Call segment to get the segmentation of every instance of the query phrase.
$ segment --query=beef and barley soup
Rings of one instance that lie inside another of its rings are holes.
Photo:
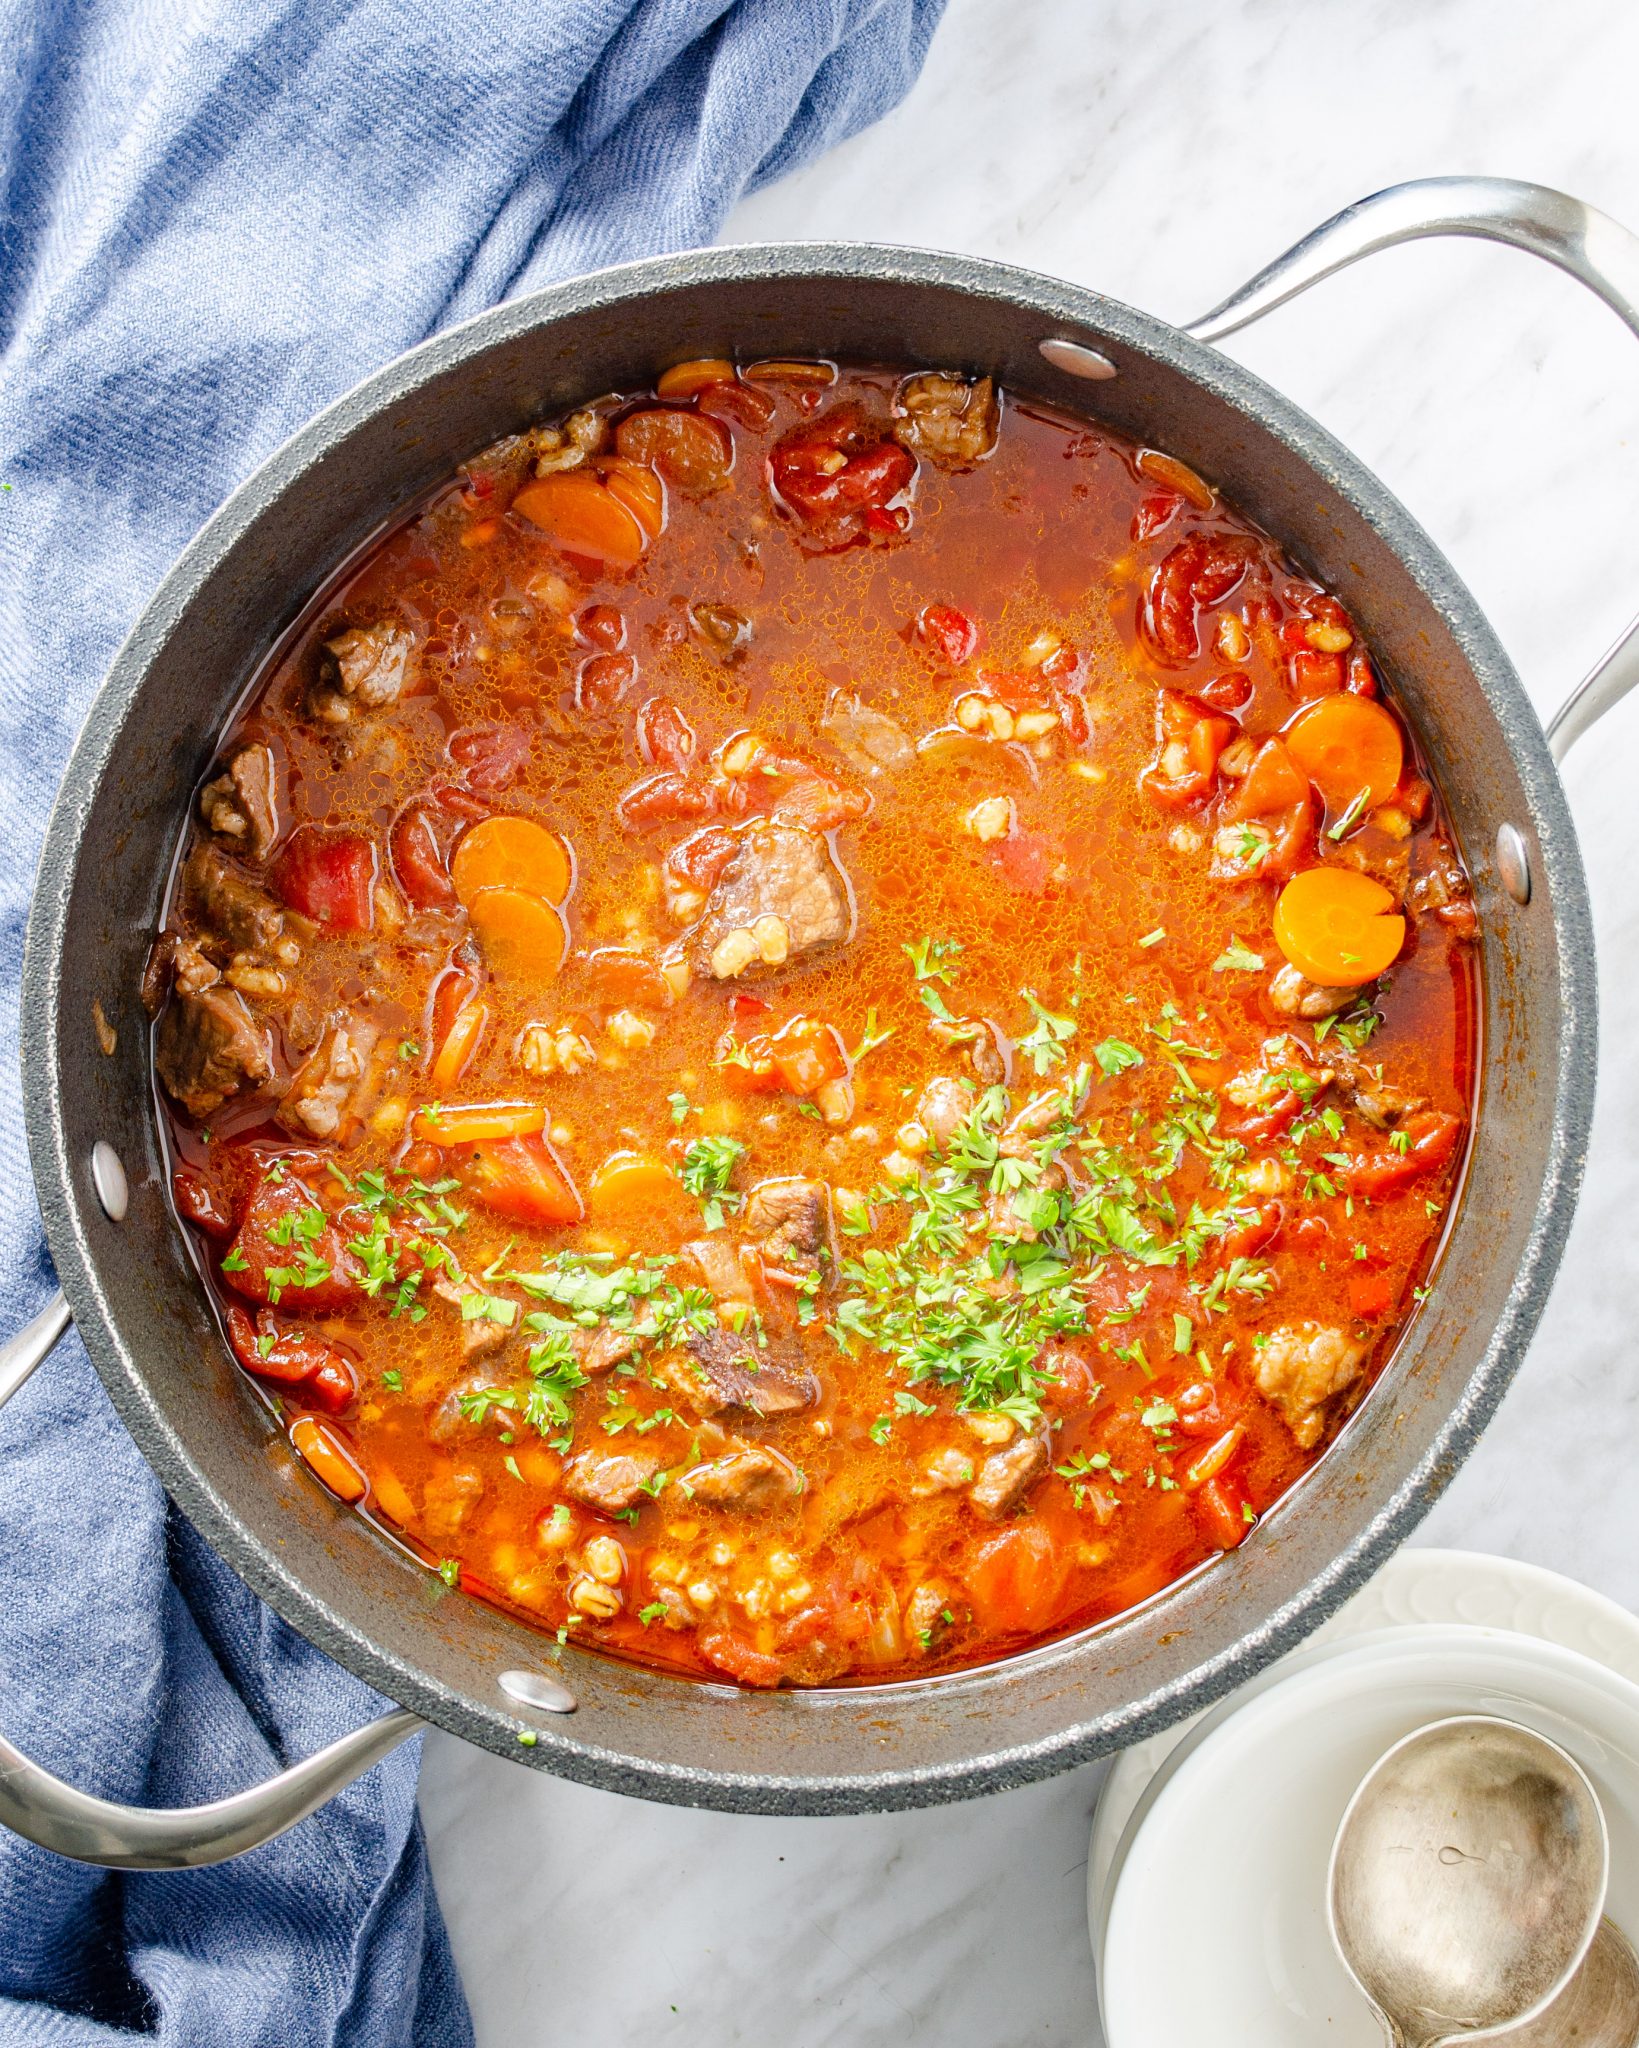
[[[233,1348],[319,1482],[381,1523],[455,1588],[644,1663],[764,1686],[903,1676],[974,1663],[1115,1615],[1248,1537],[1359,1402],[1418,1300],[1452,1195],[1471,1107],[1477,988],[1471,891],[1414,743],[1347,611],[1179,460],[955,374],[704,360],[668,369],[649,395],[608,397],[493,446],[338,577],[258,679],[199,792],[147,984],[176,1188]]]

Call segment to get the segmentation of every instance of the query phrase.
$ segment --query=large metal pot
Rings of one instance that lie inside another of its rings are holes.
[[[1389,243],[1436,231],[1488,235],[1543,254],[1591,285],[1639,332],[1639,240],[1564,196],[1496,180],[1435,180],[1382,193],[1338,217],[1186,332],[1091,292],[990,262],[871,246],[745,247],[646,261],[551,289],[483,315],[389,365],[302,430],[225,504],[166,579],[111,669],[68,768],[44,847],[24,967],[24,1081],[32,1167],[65,1297],[0,1354],[0,1400],[22,1382],[72,1316],[119,1412],[171,1495],[222,1556],[299,1631],[404,1708],[264,1787],[192,1813],[141,1813],[77,1795],[0,1742],[0,1821],[82,1860],[151,1868],[219,1860],[289,1825],[424,1721],[524,1763],[617,1791],[752,1813],[843,1813],[950,1800],[1025,1782],[1129,1743],[1207,1704],[1300,1640],[1370,1575],[1429,1507],[1498,1405],[1543,1307],[1573,1213],[1594,1094],[1595,976],[1584,874],[1551,751],[1502,648],[1454,572],[1401,506],[1319,426],[1207,344],[1344,263]],[[669,360],[820,352],[855,360],[966,365],[1179,454],[1275,534],[1356,614],[1425,742],[1475,879],[1484,947],[1483,1083],[1467,1183],[1429,1300],[1376,1389],[1326,1456],[1243,1547],[1115,1622],[982,1671],[874,1688],[755,1695],[638,1670],[549,1640],[473,1600],[456,1596],[307,1478],[229,1357],[168,1205],[137,987],[188,803],[227,715],[274,639],[345,556],[484,443],[591,393],[640,385]],[[1564,742],[1639,674],[1637,628],[1573,700]],[[91,1018],[95,1001],[120,1028],[113,1056],[101,1053]]]

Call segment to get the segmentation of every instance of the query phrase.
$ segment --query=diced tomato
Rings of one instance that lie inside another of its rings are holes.
[[[314,920],[344,930],[368,930],[373,922],[373,893],[377,875],[376,846],[360,833],[306,824],[294,831],[275,861],[270,878],[278,895],[290,908]]]
[[[606,604],[593,604],[583,609],[574,620],[576,634],[585,644],[603,651],[618,651],[624,646],[627,625],[619,609]]]
[[[959,667],[976,653],[980,642],[979,627],[969,616],[955,607],[944,604],[929,604],[919,612],[915,621],[915,632],[938,660],[951,667]]]
[[[809,1099],[830,1081],[845,1078],[849,1071],[848,1055],[835,1026],[799,1015],[775,1033],[754,1036],[720,1054],[718,1064],[726,1086],[746,1093],[783,1092]]]
[[[1350,1271],[1348,1281],[1348,1295],[1351,1314],[1357,1318],[1369,1321],[1386,1315],[1394,1305],[1397,1292],[1393,1276],[1389,1271],[1375,1270],[1369,1263],[1357,1262]]]
[[[916,459],[895,441],[873,438],[873,429],[859,407],[850,403],[838,407],[795,430],[776,445],[770,458],[770,474],[777,497],[809,527],[833,543],[844,544],[864,527],[890,534],[899,530],[899,521],[869,520],[869,514],[884,512],[916,475]]]
[[[1277,1200],[1257,1205],[1248,1221],[1227,1233],[1219,1241],[1219,1254],[1224,1261],[1253,1257],[1268,1249],[1280,1234],[1285,1218],[1284,1204]]]
[[[1356,649],[1349,655],[1346,688],[1350,692],[1370,698],[1376,698],[1380,692],[1372,660],[1364,650]]]
[[[737,835],[732,829],[722,826],[707,826],[671,849],[666,857],[666,869],[683,885],[703,893],[713,887],[737,849]]]
[[[1406,1118],[1395,1135],[1398,1142],[1375,1152],[1354,1154],[1335,1174],[1339,1185],[1346,1193],[1376,1200],[1402,1193],[1418,1180],[1443,1168],[1454,1156],[1463,1126],[1460,1118],[1442,1111],[1421,1111]]]
[[[529,754],[532,736],[530,728],[521,724],[508,725],[489,725],[465,729],[452,734],[446,746],[450,758],[464,769],[467,782],[476,789],[498,790],[508,785],[516,776]]]
[[[604,714],[621,701],[637,678],[636,658],[627,653],[601,653],[589,656],[580,665],[575,684],[575,702],[578,709],[591,714]]]
[[[1029,1633],[1046,1627],[1058,1611],[1068,1575],[1068,1562],[1047,1530],[1039,1522],[1022,1521],[980,1544],[965,1575],[977,1619],[986,1627],[1004,1633]]]
[[[754,1016],[770,1014],[773,1007],[772,1003],[747,991],[736,990],[730,999],[730,1012],[738,1022]]]
[[[1243,671],[1228,671],[1206,683],[1198,693],[1200,700],[1216,711],[1233,714],[1245,709],[1253,697],[1253,685],[1250,677]]]
[[[1237,1548],[1245,1539],[1252,1525],[1248,1518],[1246,1498],[1236,1481],[1227,1475],[1220,1475],[1199,1488],[1193,1497],[1206,1536],[1219,1550],[1228,1551]]]
[[[479,984],[477,976],[460,967],[450,967],[443,972],[435,982],[428,1010],[430,1040],[435,1054],[445,1043],[458,1015],[465,1009],[477,992]]]
[[[231,1216],[222,1207],[216,1192],[209,1182],[186,1169],[178,1168],[173,1175],[173,1194],[179,1211],[186,1219],[210,1235],[224,1240],[232,1236],[234,1228]]]
[[[1180,494],[1169,489],[1161,489],[1152,493],[1142,500],[1135,513],[1131,525],[1131,536],[1134,542],[1145,542],[1166,527],[1186,502]]]
[[[248,1312],[231,1303],[225,1311],[230,1343],[239,1362],[251,1375],[286,1385],[301,1386],[313,1404],[329,1413],[340,1413],[356,1396],[356,1380],[350,1361],[333,1345],[317,1333],[282,1326],[264,1309],[253,1322]]]
[[[777,1686],[785,1674],[785,1661],[778,1656],[758,1650],[729,1628],[718,1626],[700,1630],[696,1639],[700,1652],[707,1660],[743,1685],[767,1689]]]
[[[277,1299],[305,1314],[324,1314],[351,1304],[359,1295],[361,1268],[346,1247],[345,1235],[317,1201],[310,1185],[288,1171],[279,1182],[262,1181],[251,1196],[231,1246],[220,1266],[225,1280],[240,1294],[263,1305]]]
[[[644,779],[623,794],[615,807],[622,823],[632,829],[686,821],[701,821],[716,814],[718,807],[717,791],[712,784],[669,770]]]
[[[680,774],[686,773],[696,750],[696,735],[675,702],[663,696],[654,696],[645,701],[637,713],[637,734],[640,750],[646,763],[654,767]]]
[[[1200,653],[1198,614],[1201,609],[1221,601],[1241,581],[1252,553],[1251,542],[1239,538],[1195,533],[1177,544],[1165,557],[1153,575],[1141,610],[1140,625],[1144,639],[1158,658],[1168,665],[1184,665]]]
[[[1253,1144],[1266,1143],[1282,1134],[1300,1113],[1302,1102],[1295,1090],[1284,1089],[1256,1109],[1242,1109],[1227,1103],[1220,1115],[1220,1129],[1241,1141]]]
[[[536,1133],[475,1145],[454,1156],[455,1169],[465,1188],[494,1212],[519,1222],[554,1227],[580,1222],[585,1211],[576,1189],[543,1133]]]
[[[1152,797],[1173,808],[1194,803],[1206,796],[1213,786],[1218,759],[1234,732],[1234,722],[1194,696],[1165,689],[1158,695],[1157,716],[1159,751],[1155,762],[1141,777],[1142,786]]]
[[[591,1000],[600,1006],[612,1009],[633,1007],[655,1009],[665,1008],[671,1000],[671,990],[657,962],[649,956],[626,948],[607,947],[597,949],[587,956],[584,965],[591,984]]]
[[[389,856],[394,876],[406,899],[419,909],[443,908],[455,904],[455,894],[428,807],[413,802],[398,813],[388,835]]]
[[[1289,683],[1293,693],[1300,701],[1308,701],[1342,691],[1346,680],[1346,670],[1342,655],[1322,652],[1305,647],[1291,655],[1288,664]]]
[[[1191,1381],[1167,1397],[1176,1411],[1176,1430],[1191,1437],[1214,1438],[1222,1434],[1234,1420],[1233,1404],[1229,1403],[1224,1385],[1217,1381]]]
[[[1271,738],[1260,747],[1248,772],[1225,805],[1225,816],[1236,821],[1265,817],[1308,802],[1310,798],[1310,781],[1293,760],[1283,741]]]
[[[1044,834],[1015,830],[989,848],[994,863],[1012,887],[1027,895],[1040,895],[1046,890],[1055,862],[1055,851],[1052,843]]]

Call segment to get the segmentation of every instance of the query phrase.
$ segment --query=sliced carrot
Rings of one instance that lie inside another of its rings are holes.
[[[377,1464],[371,1474],[371,1489],[374,1505],[400,1528],[410,1528],[415,1521],[415,1511],[408,1492],[390,1468]]]
[[[489,1017],[488,1005],[478,1002],[468,1002],[456,1015],[431,1067],[429,1077],[432,1087],[440,1091],[454,1086],[469,1063],[481,1038]]]
[[[658,472],[646,464],[617,455],[601,459],[598,470],[607,490],[636,518],[649,541],[659,536],[665,525],[665,487]]]
[[[1268,816],[1305,803],[1309,798],[1308,776],[1298,769],[1285,745],[1280,739],[1270,739],[1260,747],[1249,770],[1225,808],[1225,815],[1237,821]]]
[[[633,1151],[618,1151],[610,1155],[598,1169],[589,1186],[589,1206],[595,1217],[604,1222],[628,1218],[652,1218],[656,1212],[681,1206],[682,1186],[668,1165]]]
[[[354,1503],[362,1499],[367,1489],[367,1481],[338,1434],[326,1424],[311,1416],[302,1415],[291,1424],[290,1437],[293,1446],[315,1474],[327,1488],[345,1502]]]
[[[609,490],[597,474],[585,467],[556,473],[528,482],[514,497],[511,509],[547,535],[557,546],[577,555],[622,566],[634,565],[642,558],[649,534],[631,508]]]
[[[545,1126],[546,1114],[542,1105],[513,1102],[464,1105],[432,1104],[417,1111],[411,1124],[414,1138],[445,1148],[493,1142],[540,1132]]]
[[[1274,935],[1286,959],[1307,979],[1325,986],[1358,986],[1374,980],[1392,964],[1403,944],[1406,926],[1389,889],[1356,869],[1320,865],[1296,875],[1283,889],[1274,913]]]
[[[495,815],[476,822],[458,842],[451,865],[451,875],[459,902],[468,907],[481,889],[494,888],[520,890],[559,905],[568,897],[572,878],[572,861],[564,840],[531,819],[514,815]]]
[[[661,373],[655,388],[659,398],[671,400],[688,398],[712,386],[736,381],[736,365],[725,359],[695,359],[674,366]]]
[[[1331,810],[1342,811],[1357,803],[1363,811],[1387,801],[1398,787],[1404,759],[1401,731],[1394,718],[1375,701],[1345,691],[1316,702],[1298,714],[1284,732],[1285,743],[1295,763],[1320,790]]]
[[[557,975],[567,949],[567,932],[559,910],[539,896],[514,889],[493,887],[479,890],[469,906],[469,917],[488,963],[498,977],[519,982],[545,983]]]

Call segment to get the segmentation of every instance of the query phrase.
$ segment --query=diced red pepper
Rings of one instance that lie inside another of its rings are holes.
[[[1205,1483],[1193,1496],[1206,1536],[1219,1550],[1228,1551],[1237,1548],[1245,1539],[1252,1525],[1248,1517],[1246,1498],[1235,1481],[1226,1474]]]
[[[1131,526],[1131,536],[1134,542],[1144,542],[1166,527],[1177,514],[1185,502],[1180,494],[1168,489],[1154,491],[1142,500],[1134,515]]]
[[[342,930],[368,930],[373,923],[373,893],[377,875],[376,846],[360,833],[306,824],[293,833],[278,856],[271,873],[272,885],[284,903],[306,917]]]
[[[223,1239],[231,1237],[234,1229],[232,1218],[223,1208],[214,1189],[208,1181],[186,1169],[178,1168],[173,1175],[173,1194],[179,1211],[186,1219],[211,1236]]]
[[[252,1193],[231,1246],[220,1265],[224,1278],[239,1294],[264,1305],[277,1298],[306,1314],[325,1314],[353,1303],[360,1293],[361,1268],[346,1247],[344,1234],[317,1200],[311,1186],[291,1172],[275,1183],[264,1180]]]
[[[1358,1319],[1370,1321],[1386,1315],[1394,1305],[1397,1292],[1393,1274],[1385,1270],[1376,1270],[1368,1263],[1356,1262],[1349,1273],[1347,1290],[1351,1314]]]

